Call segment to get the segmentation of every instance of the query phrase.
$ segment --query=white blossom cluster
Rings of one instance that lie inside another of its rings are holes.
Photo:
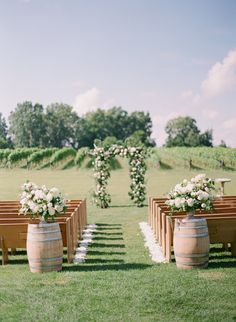
[[[49,219],[54,220],[56,216],[65,211],[66,209],[66,202],[58,189],[54,187],[49,189],[44,185],[41,187],[39,187],[35,184],[31,182],[27,182],[22,185],[22,192],[20,198],[20,202],[21,206],[20,213],[25,215],[28,214],[32,215],[32,217],[39,217],[42,221],[46,221]]]
[[[212,191],[214,190],[214,180],[207,178],[205,174],[199,174],[193,178],[189,182],[186,178],[180,183],[175,186],[173,190],[169,192],[168,196],[168,200],[166,202],[167,205],[170,206],[171,210],[175,212],[180,211],[193,211],[197,209],[202,210],[209,210],[213,207],[212,203],[213,197]]]
[[[145,199],[146,191],[145,180],[146,166],[144,161],[145,157],[144,150],[141,148],[136,147],[136,148],[132,147],[130,148],[129,149],[129,160],[130,170],[131,184],[130,186],[131,190],[129,194],[131,198],[135,203],[138,207],[142,207],[144,203]]]
[[[106,188],[110,175],[109,162],[111,158],[117,156],[130,158],[129,159],[131,182],[130,186],[131,190],[129,194],[134,201],[139,207],[143,205],[145,198],[146,189],[144,181],[144,178],[146,170],[146,166],[144,161],[145,157],[145,153],[143,148],[137,147],[125,147],[117,145],[113,145],[107,150],[100,147],[95,147],[91,154],[95,159],[93,163],[94,167],[94,175],[96,183],[96,188],[93,195],[95,203],[102,208],[107,208],[111,200],[110,194],[107,193]]]

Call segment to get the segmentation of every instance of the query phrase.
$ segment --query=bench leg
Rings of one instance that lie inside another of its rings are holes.
[[[231,245],[231,250],[232,256],[236,256],[236,242],[232,242]]]
[[[229,251],[228,243],[226,242],[224,243],[223,244],[223,248],[225,251]]]
[[[8,250],[5,246],[4,239],[1,235],[0,237],[0,246],[2,250],[2,265],[4,265],[8,263]]]

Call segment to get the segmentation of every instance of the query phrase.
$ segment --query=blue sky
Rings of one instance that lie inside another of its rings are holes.
[[[75,110],[81,115],[98,107],[107,108],[114,106],[120,106],[129,111],[140,110],[149,111],[153,121],[153,135],[159,146],[165,142],[165,123],[173,117],[190,115],[196,119],[199,127],[202,131],[213,127],[214,144],[218,144],[222,138],[232,147],[236,146],[236,1],[230,0],[93,0],[0,0],[0,111],[7,118],[18,102],[30,100],[34,103],[39,102],[45,106],[53,102],[63,102],[73,105]]]

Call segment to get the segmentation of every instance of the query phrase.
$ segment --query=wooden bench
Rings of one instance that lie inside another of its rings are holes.
[[[8,248],[16,249],[17,248],[26,248],[26,240],[28,223],[33,223],[29,216],[18,215],[19,207],[19,202],[13,201],[0,202],[0,248],[2,248],[2,263],[5,264],[8,260]],[[78,237],[82,237],[82,232],[87,222],[86,200],[70,200],[67,205],[68,207],[66,213],[56,217],[56,220],[59,224],[62,234],[63,246],[67,248],[67,261],[70,263],[73,259],[73,255],[78,243]],[[38,223],[38,219],[33,222]]]
[[[173,237],[173,230],[170,228],[174,226],[170,221],[176,218],[182,218],[186,216],[186,212],[178,213],[174,213],[173,216],[170,216],[171,213],[168,206],[165,204],[166,198],[159,198],[149,197],[148,221],[152,228],[153,232],[161,247],[162,247],[163,253],[166,257],[167,261],[170,261],[170,251],[172,243]],[[234,240],[225,237],[224,229],[229,230],[236,230],[235,222],[234,216],[236,219],[236,196],[227,196],[214,201],[214,209],[212,213],[206,212],[201,212],[197,211],[196,216],[207,218],[210,226],[214,222],[210,220],[213,218],[220,224],[222,228],[221,230],[217,229],[222,232],[218,237],[216,242],[231,243],[232,254],[235,255],[235,247]],[[227,222],[223,225],[222,222],[227,217]],[[215,240],[210,236],[211,243]],[[229,229],[229,225],[228,223],[232,224],[232,227]],[[209,234],[212,234],[211,230],[209,227]],[[228,217],[232,220],[233,221],[229,221]],[[232,237],[233,232],[230,236]],[[236,232],[235,237],[236,239]]]

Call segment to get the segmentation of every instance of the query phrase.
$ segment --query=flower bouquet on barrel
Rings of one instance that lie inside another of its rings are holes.
[[[205,268],[208,266],[209,256],[209,238],[207,222],[205,218],[199,218],[199,216],[194,217],[195,210],[206,211],[210,211],[213,207],[213,200],[214,180],[207,178],[205,174],[199,174],[189,181],[185,179],[181,183],[176,185],[172,191],[168,195],[168,199],[166,203],[170,208],[172,212],[186,212],[187,216],[182,220],[178,218],[175,219],[174,237],[173,241],[176,264],[178,268],[188,269],[197,268]]]
[[[195,210],[203,210],[205,211],[213,209],[213,202],[214,196],[212,192],[215,190],[214,185],[214,179],[206,178],[206,174],[199,174],[194,177],[189,181],[185,179],[180,183],[175,186],[173,190],[168,193],[168,199],[166,203],[170,208],[172,212],[186,212],[188,217],[190,218],[194,216]]]
[[[21,206],[20,210],[20,214],[29,215],[34,219],[39,219],[39,222],[35,223],[28,223],[27,242],[27,253],[31,272],[41,272],[58,271],[62,269],[63,248],[62,239],[59,222],[55,222],[55,217],[66,211],[66,204],[65,200],[60,192],[57,188],[53,188],[49,189],[45,186],[39,187],[31,182],[26,182],[22,187],[22,193],[20,199]]]
[[[31,182],[27,182],[23,184],[22,189],[23,190],[20,197],[20,202],[21,206],[20,213],[25,215],[29,215],[33,218],[39,218],[41,222],[50,222],[55,221],[55,217],[59,215],[64,212],[65,212],[66,208],[66,202],[62,195],[58,189],[54,187],[49,189],[44,185],[41,187],[39,187],[35,184]]]

